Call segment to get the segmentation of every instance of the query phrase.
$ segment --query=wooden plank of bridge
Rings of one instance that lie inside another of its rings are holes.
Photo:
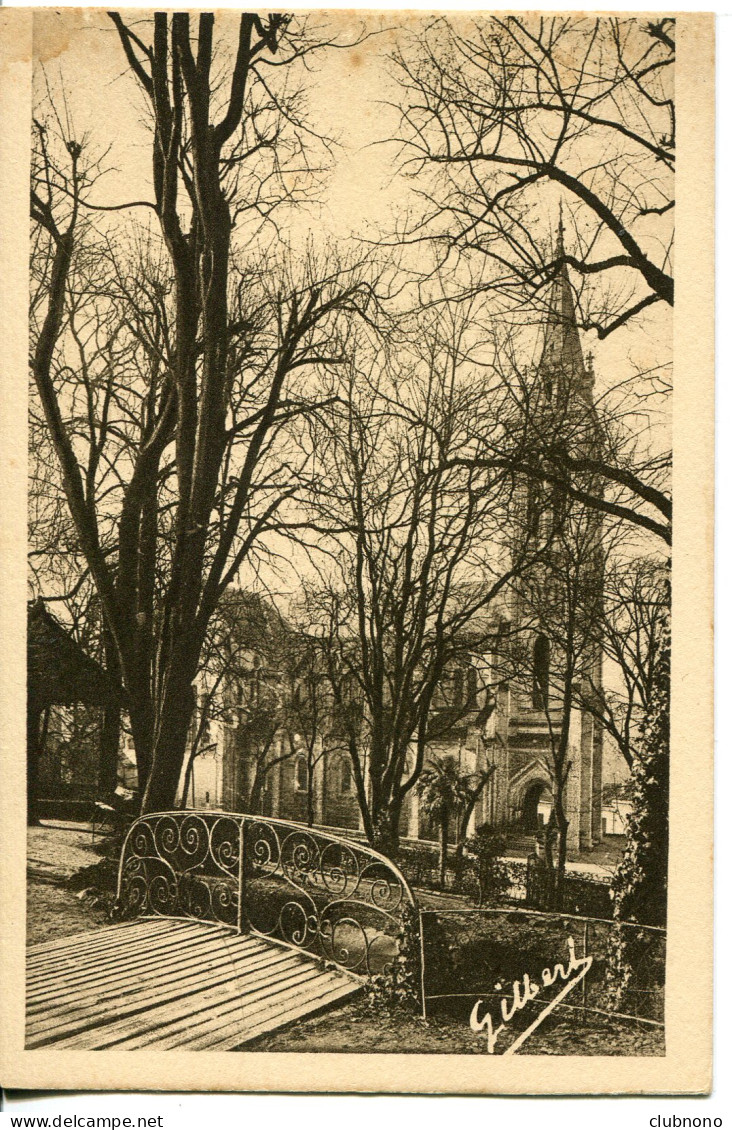
[[[358,992],[359,982],[338,970],[324,968],[313,957],[251,935],[240,935],[226,927],[208,923],[160,918],[124,923],[28,948],[26,991],[26,1047],[64,1049],[188,1049],[231,1050],[257,1037]]]

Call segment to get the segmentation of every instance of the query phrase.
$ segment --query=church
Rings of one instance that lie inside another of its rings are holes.
[[[567,848],[571,853],[590,850],[602,840],[603,731],[585,704],[602,688],[601,650],[586,594],[601,593],[601,516],[584,511],[577,521],[567,511],[567,492],[554,490],[539,476],[527,477],[516,495],[516,525],[535,545],[549,547],[545,560],[517,583],[496,611],[490,650],[473,655],[459,668],[448,670],[435,696],[434,710],[453,713],[456,719],[429,748],[428,761],[452,757],[463,774],[491,773],[471,816],[469,832],[486,823],[530,836],[549,820],[557,800],[557,777],[562,777],[561,801],[568,824]],[[238,674],[226,687],[220,720],[206,726],[207,745],[195,759],[189,805],[249,812],[357,832],[362,826],[351,761],[327,725],[307,735],[273,725],[267,730],[267,688],[284,686],[278,666],[288,629],[262,601],[242,593],[242,618],[251,622],[250,636]],[[551,453],[552,445],[570,435],[573,454],[590,454],[600,437],[593,402],[593,364],[583,356],[572,289],[565,264],[552,282],[540,336],[538,358],[528,389],[531,417],[542,447]],[[413,787],[402,810],[401,835],[407,840],[433,842],[437,831],[421,809],[419,791]],[[564,648],[550,621],[560,613],[574,624],[572,638]],[[256,734],[245,720],[259,702],[263,719]],[[563,235],[560,223],[556,258],[563,255]]]

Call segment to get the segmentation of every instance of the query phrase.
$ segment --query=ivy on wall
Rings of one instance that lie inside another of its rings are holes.
[[[611,1004],[621,1008],[639,956],[635,947],[644,945],[643,932],[623,930],[623,921],[664,927],[666,922],[668,874],[670,702],[670,624],[667,616],[663,629],[647,713],[643,722],[641,743],[631,774],[631,797],[633,806],[628,820],[626,849],[613,881],[613,915],[615,926],[611,941],[608,969],[608,991]]]

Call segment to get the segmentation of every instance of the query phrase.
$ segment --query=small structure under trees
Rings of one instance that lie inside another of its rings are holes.
[[[123,691],[104,668],[84,651],[63,626],[47,609],[42,600],[29,603],[27,623],[27,773],[28,823],[37,823],[39,759],[47,732],[49,713],[54,706],[72,706],[79,703],[102,709],[119,707]],[[117,762],[99,763],[97,786],[100,795],[112,795],[117,781]]]

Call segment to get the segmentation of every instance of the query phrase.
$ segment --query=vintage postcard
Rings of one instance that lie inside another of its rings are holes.
[[[43,8],[0,10],[3,336],[2,358],[2,993],[0,1083],[23,1088],[562,1093],[704,1093],[711,1087],[712,618],[714,22],[701,14]]]

